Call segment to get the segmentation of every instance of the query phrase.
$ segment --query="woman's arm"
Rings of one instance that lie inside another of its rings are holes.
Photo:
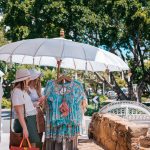
[[[23,136],[26,138],[30,137],[29,136],[26,124],[25,120],[24,115],[22,112],[23,109],[24,111],[24,109],[23,105],[18,105],[14,106],[14,108],[16,112],[20,123],[23,129]]]

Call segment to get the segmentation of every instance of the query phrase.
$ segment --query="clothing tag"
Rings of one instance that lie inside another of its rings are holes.
[[[60,93],[62,96],[65,92],[66,94],[67,88],[66,87],[62,87],[61,91],[60,89]]]

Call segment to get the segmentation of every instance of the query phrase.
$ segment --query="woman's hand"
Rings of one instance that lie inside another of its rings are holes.
[[[45,102],[46,97],[45,96],[41,96],[43,97],[40,97],[38,101],[40,103],[38,104],[43,104],[44,100]]]
[[[27,128],[24,128],[23,131],[23,135],[26,140],[29,136],[29,134]]]

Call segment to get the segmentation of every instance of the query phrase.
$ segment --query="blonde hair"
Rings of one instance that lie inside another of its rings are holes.
[[[36,82],[35,87],[36,90],[39,97],[41,97],[42,96],[41,91],[41,81],[39,76],[35,81]]]
[[[37,93],[40,98],[42,96],[41,91],[41,81],[39,76],[37,79],[36,77],[36,79],[29,82],[29,87],[32,81],[33,83],[33,85],[36,90]]]

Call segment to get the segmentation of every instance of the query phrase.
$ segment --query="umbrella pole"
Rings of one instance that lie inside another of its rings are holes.
[[[60,72],[60,67],[62,60],[58,60],[60,61],[57,61],[57,80],[59,78]],[[61,28],[60,33],[60,37],[63,38],[65,37],[64,30],[65,29]]]
[[[59,60],[58,62],[57,60],[57,80],[59,78],[60,74],[60,69],[61,61],[63,60]]]

